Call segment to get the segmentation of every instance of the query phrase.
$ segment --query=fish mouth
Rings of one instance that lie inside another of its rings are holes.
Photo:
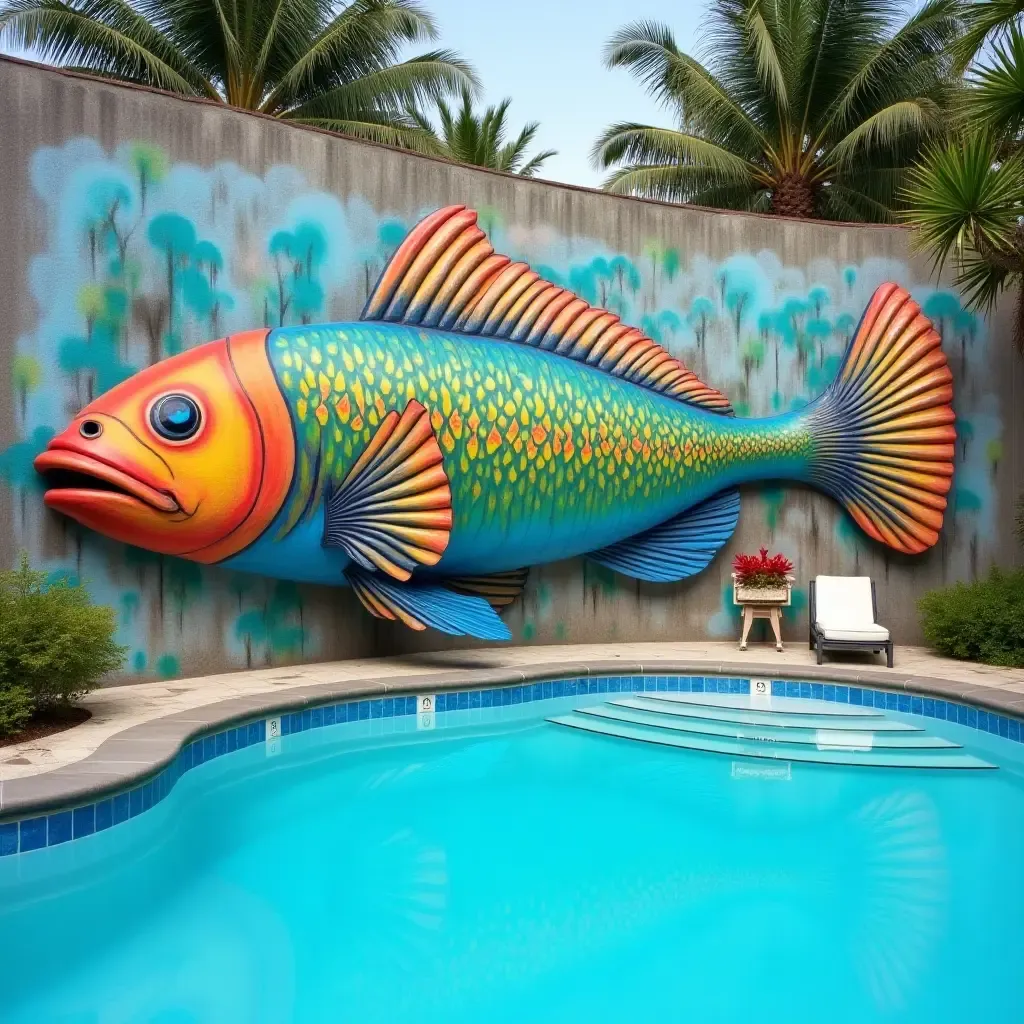
[[[45,504],[60,507],[74,504],[78,501],[94,501],[98,495],[109,494],[112,501],[128,500],[143,504],[161,513],[170,514],[182,512],[182,507],[172,494],[149,485],[125,471],[97,458],[69,450],[57,448],[45,451],[34,459],[34,467],[44,478],[48,486],[44,496]]]

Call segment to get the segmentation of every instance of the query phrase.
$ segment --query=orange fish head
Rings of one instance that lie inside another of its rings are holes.
[[[291,479],[294,451],[289,416],[265,352],[266,331],[253,331],[206,344],[147,368],[86,406],[35,460],[35,467],[47,480],[44,503],[102,534],[148,550],[213,563],[237,553],[264,531],[282,504]]]

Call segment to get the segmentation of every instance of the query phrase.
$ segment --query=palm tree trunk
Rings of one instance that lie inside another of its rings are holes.
[[[771,198],[771,212],[777,215],[805,219],[809,219],[815,217],[815,188],[804,176],[788,172],[776,181]]]
[[[1016,312],[1016,318],[1014,334],[1014,339],[1017,349],[1020,354],[1024,355],[1024,282],[1018,286],[1018,292]]]

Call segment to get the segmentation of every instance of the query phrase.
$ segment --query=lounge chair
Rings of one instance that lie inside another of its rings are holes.
[[[877,624],[876,587],[870,577],[844,577],[818,576],[809,584],[810,649],[817,651],[817,664],[822,664],[824,650],[833,650],[886,652],[888,668],[893,666],[893,642],[887,629]]]

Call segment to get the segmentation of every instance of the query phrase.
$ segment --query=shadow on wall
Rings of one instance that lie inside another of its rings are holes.
[[[44,246],[24,271],[35,323],[18,341],[11,369],[17,435],[0,452],[0,476],[13,495],[15,542],[50,572],[84,578],[96,599],[119,609],[119,641],[130,646],[129,669],[136,677],[156,677],[445,645],[441,637],[406,637],[383,630],[383,649],[350,594],[228,573],[110,543],[44,511],[31,460],[82,406],[149,363],[238,329],[356,318],[373,284],[412,223],[431,209],[383,211],[356,196],[316,192],[296,167],[275,166],[259,177],[230,162],[204,168],[178,161],[156,145],[129,142],[110,153],[89,137],[35,152],[30,167],[32,198],[45,220]],[[959,446],[951,514],[938,549],[923,561],[929,583],[975,576],[989,564],[996,546],[995,495],[1003,467],[999,405],[988,365],[986,325],[964,309],[956,294],[927,287],[902,262],[873,258],[852,266],[817,259],[805,266],[785,266],[773,252],[737,253],[718,263],[697,251],[651,239],[638,253],[620,254],[587,237],[560,238],[547,228],[504,223],[500,210],[480,209],[480,223],[499,250],[531,263],[539,273],[641,328],[732,399],[740,416],[783,412],[803,406],[828,385],[872,291],[887,278],[905,283],[938,327],[956,379]],[[524,600],[506,613],[517,642],[726,638],[739,630],[727,574],[733,553],[766,545],[791,557],[802,582],[811,566],[901,578],[900,600],[911,591],[901,561],[870,544],[828,499],[770,487],[745,493],[738,535],[702,577],[674,586],[645,586],[588,563],[566,563],[534,570]],[[788,615],[790,636],[804,628],[805,589],[800,586]]]

